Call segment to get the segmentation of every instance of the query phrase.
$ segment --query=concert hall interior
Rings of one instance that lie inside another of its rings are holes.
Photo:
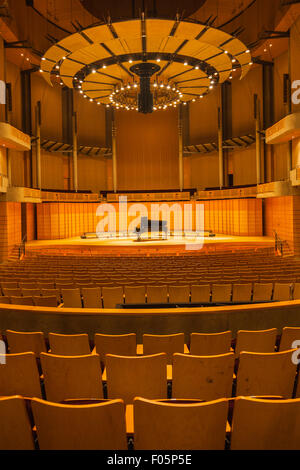
[[[0,0],[0,423],[0,450],[135,450],[185,450],[300,450],[300,58],[300,2],[285,0]]]

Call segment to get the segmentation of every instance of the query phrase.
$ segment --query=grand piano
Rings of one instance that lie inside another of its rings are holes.
[[[137,241],[141,240],[141,235],[146,233],[147,235],[150,231],[151,234],[158,234],[159,237],[162,233],[167,239],[168,235],[168,226],[167,221],[157,220],[149,220],[148,217],[141,217],[141,221],[140,225],[136,227],[135,232],[136,233],[138,237]]]

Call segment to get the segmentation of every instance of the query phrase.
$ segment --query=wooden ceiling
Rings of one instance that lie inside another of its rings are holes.
[[[160,70],[153,76],[153,82],[168,87],[176,87],[181,101],[185,102],[200,98],[216,85],[225,81],[235,72],[243,77],[251,67],[251,55],[244,44],[238,39],[220,30],[193,22],[156,19],[132,20],[94,26],[69,36],[52,46],[45,54],[41,63],[41,70],[45,79],[49,83],[58,76],[67,87],[75,88],[87,98],[105,104],[110,104],[112,96],[118,88],[136,84],[139,78],[130,71],[131,65],[145,61],[159,63]],[[174,102],[174,97],[170,100]]]

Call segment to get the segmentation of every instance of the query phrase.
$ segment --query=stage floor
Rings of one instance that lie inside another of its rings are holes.
[[[48,252],[55,251],[73,252],[76,250],[82,251],[87,251],[122,254],[122,253],[131,254],[135,254],[150,253],[154,252],[159,253],[182,253],[186,251],[198,252],[205,251],[213,251],[251,248],[274,247],[274,241],[272,237],[247,237],[237,236],[217,235],[214,237],[201,237],[196,238],[184,237],[171,237],[165,240],[156,240],[138,241],[128,238],[98,239],[83,239],[76,237],[59,240],[42,240],[27,242],[26,249],[30,251],[44,251]]]

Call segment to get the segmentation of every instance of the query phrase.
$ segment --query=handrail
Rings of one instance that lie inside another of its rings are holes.
[[[20,260],[23,254],[24,257],[26,253],[26,246],[27,238],[27,234],[25,234],[22,240],[22,241],[18,247],[19,257]]]
[[[284,241],[281,239],[276,231],[277,230],[273,230],[273,232],[275,240],[275,253],[277,253],[279,252],[282,257],[283,255],[283,248],[285,241]]]

